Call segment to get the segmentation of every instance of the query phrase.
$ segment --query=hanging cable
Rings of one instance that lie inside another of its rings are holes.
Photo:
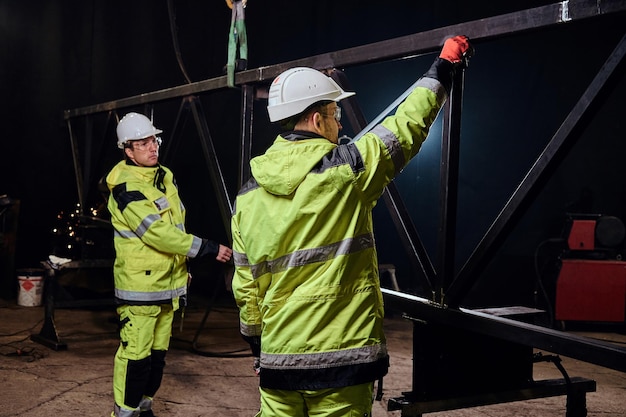
[[[555,238],[551,239],[547,239],[539,243],[534,252],[533,262],[534,266],[536,282],[539,291],[546,304],[547,313],[548,317],[548,326],[553,329],[554,323],[554,310],[552,301],[545,288],[543,281],[543,269],[539,265],[539,258],[541,250],[546,244],[550,243],[562,245],[564,242],[564,240],[559,238]]]
[[[175,21],[175,12],[172,0],[167,0],[168,8],[169,19],[173,45],[176,56],[177,61],[180,68],[188,84],[192,82],[186,71],[185,67],[182,61],[182,56],[180,50],[177,33]]]

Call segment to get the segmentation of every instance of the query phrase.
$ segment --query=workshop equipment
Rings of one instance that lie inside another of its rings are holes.
[[[621,247],[624,239],[624,224],[616,217],[591,214],[569,215],[566,223],[567,249],[561,254],[561,264],[556,283],[555,320],[566,321],[624,322],[626,318],[626,262],[622,261]]]

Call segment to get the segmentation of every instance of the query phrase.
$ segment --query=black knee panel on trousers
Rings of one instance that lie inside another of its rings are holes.
[[[160,386],[162,379],[164,369],[165,365],[165,358],[167,351],[163,350],[152,350],[151,355],[151,361],[150,376],[147,385],[145,389],[144,395],[151,397],[155,395]]]
[[[141,400],[148,385],[151,371],[151,356],[140,360],[128,360],[126,377],[124,402],[126,406],[134,407],[138,407]]]

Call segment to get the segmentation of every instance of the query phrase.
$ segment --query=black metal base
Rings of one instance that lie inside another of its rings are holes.
[[[52,339],[48,337],[44,336],[40,334],[34,334],[29,338],[35,342],[57,351],[63,350],[67,350],[67,344],[57,339]]]
[[[587,417],[586,398],[586,392],[596,392],[596,382],[587,378],[571,377],[569,385],[565,379],[555,379],[536,381],[525,387],[495,392],[489,392],[458,397],[415,401],[409,392],[403,397],[392,398],[388,402],[388,410],[393,411],[402,410],[401,417],[420,417],[424,414],[464,408],[549,397],[554,396],[567,395],[566,417]]]

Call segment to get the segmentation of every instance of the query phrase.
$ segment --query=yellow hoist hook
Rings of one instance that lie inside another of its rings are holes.
[[[226,0],[226,2],[229,8],[232,9],[233,7],[233,2],[230,0]],[[248,0],[243,0],[242,2],[244,7],[246,7],[247,1]]]

